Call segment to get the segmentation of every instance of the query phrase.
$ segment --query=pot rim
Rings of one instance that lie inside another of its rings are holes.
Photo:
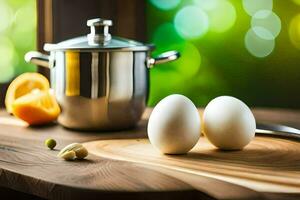
[[[48,52],[55,51],[65,51],[84,52],[89,52],[93,51],[98,52],[114,52],[121,51],[125,52],[140,51],[152,51],[155,49],[155,45],[153,44],[145,44],[144,46],[126,47],[118,47],[107,49],[102,49],[98,47],[84,48],[75,48],[77,47],[64,48],[60,47],[55,44],[46,43],[43,49]]]
[[[79,36],[81,37],[76,37],[71,39],[65,40],[61,42],[54,44],[50,43],[46,43],[44,46],[44,50],[47,51],[59,50],[66,51],[68,50],[73,51],[99,51],[103,52],[114,51],[145,51],[152,50],[156,47],[152,44],[146,44],[132,40],[127,39],[119,37],[114,37],[109,41],[103,43],[93,44],[88,43],[88,38],[85,36]]]

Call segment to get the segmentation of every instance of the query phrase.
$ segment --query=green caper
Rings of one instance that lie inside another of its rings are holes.
[[[53,150],[56,145],[56,141],[54,139],[50,138],[46,140],[45,139],[45,144],[48,148],[52,150],[52,148]]]

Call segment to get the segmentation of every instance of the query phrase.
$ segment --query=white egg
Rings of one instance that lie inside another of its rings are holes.
[[[228,96],[221,96],[216,98],[209,102],[204,111],[203,116],[203,130],[206,136],[212,144],[221,149],[228,150],[240,150],[245,146],[253,139],[255,135],[256,125],[255,119],[251,111],[245,103],[236,98]]]
[[[151,143],[154,146],[158,149],[163,153],[168,154],[182,154],[186,153],[193,148],[199,139],[200,135],[200,116],[197,109],[191,100],[182,95],[174,94],[165,98],[158,103],[153,110],[149,119],[148,126],[148,136]]]

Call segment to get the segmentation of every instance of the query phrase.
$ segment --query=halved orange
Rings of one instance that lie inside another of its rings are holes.
[[[50,86],[49,82],[46,77],[38,73],[25,73],[23,74],[22,74],[12,81],[7,90],[5,100],[5,105],[8,112],[11,113],[12,111],[12,103],[18,98],[31,92],[32,90],[37,89],[44,91],[45,91],[49,90]]]
[[[39,125],[48,123],[56,119],[60,113],[60,108],[54,96],[51,92],[50,90],[44,91],[38,90],[40,89],[36,89],[29,93],[20,97],[13,102],[12,105],[12,111],[13,115],[27,122],[28,124],[33,125]]]

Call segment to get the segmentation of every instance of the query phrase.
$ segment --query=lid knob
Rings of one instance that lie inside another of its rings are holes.
[[[89,26],[91,32],[87,35],[88,39],[88,43],[91,45],[104,44],[110,41],[111,39],[111,35],[109,32],[109,26],[112,26],[113,24],[111,20],[104,19],[98,18],[94,18],[96,19],[91,19],[87,21],[87,26]]]

